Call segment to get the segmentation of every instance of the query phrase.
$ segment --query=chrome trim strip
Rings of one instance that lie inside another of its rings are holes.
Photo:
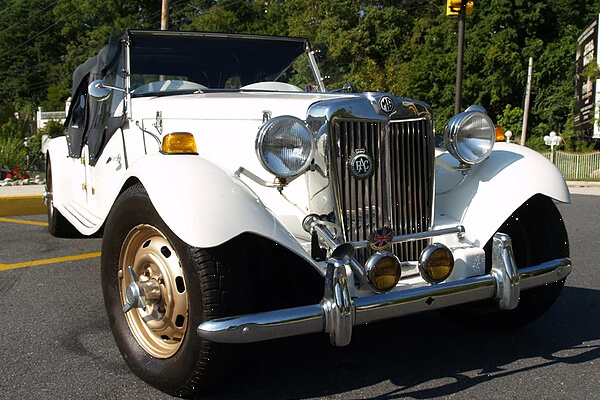
[[[131,42],[128,34],[127,38],[122,42],[125,47],[125,53],[123,71],[125,79],[125,93],[126,99],[124,103],[127,105],[124,111],[124,115],[128,120],[132,118],[132,107],[131,84],[131,54],[130,56],[131,48]]]
[[[419,117],[421,118],[404,119],[400,120],[389,120],[390,124],[405,123],[409,122],[413,122],[428,121],[428,119],[423,117]]]
[[[463,235],[465,231],[464,226],[460,225],[450,228],[446,228],[438,230],[432,231],[420,232],[411,234],[394,236],[391,243],[397,243],[427,239],[450,234],[454,234]],[[356,248],[363,248],[368,246],[368,241],[364,240],[366,241],[348,242]]]
[[[372,296],[350,299],[346,296],[347,282],[341,270],[346,267],[337,263],[330,268],[332,272],[329,293],[338,293],[336,302],[341,300],[340,314],[337,318],[329,309],[330,304],[319,304],[235,317],[218,319],[205,322],[198,326],[197,333],[203,339],[224,343],[249,343],[304,334],[329,331],[333,344],[344,345],[349,342],[351,335],[350,322],[355,325],[417,313],[469,302],[494,298],[503,303],[505,290],[499,290],[500,285],[496,275],[492,273],[467,279],[424,286]],[[571,261],[567,258],[561,258],[523,269],[519,274],[521,289],[538,286],[563,279],[571,270]],[[498,269],[505,268],[508,276],[511,262],[501,262],[494,267]],[[512,258],[511,251],[498,253]],[[332,333],[336,329],[341,329]]]
[[[392,146],[391,139],[392,134],[389,123],[387,124],[381,124],[380,127],[381,132],[379,134],[380,141],[379,170],[380,178],[377,189],[383,191],[379,199],[381,202],[381,223],[373,228],[377,229],[381,227],[392,227],[393,210],[392,205],[392,163],[391,156]]]
[[[320,73],[316,59],[314,55],[314,51],[311,50],[308,44],[308,42],[306,42],[305,48],[305,52],[307,53],[311,67],[313,71],[313,73],[317,79],[317,81],[319,88],[322,93],[326,93],[326,89],[324,84],[323,79]]]

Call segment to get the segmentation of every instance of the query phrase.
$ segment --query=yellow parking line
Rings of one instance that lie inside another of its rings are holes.
[[[34,221],[17,219],[7,218],[0,217],[0,222],[5,222],[23,224],[33,225],[40,226],[48,226],[48,222]]]
[[[72,261],[100,257],[101,253],[96,251],[95,253],[91,253],[69,256],[60,257],[47,259],[35,260],[31,261],[12,264],[0,264],[0,271],[20,268],[27,267],[44,265],[69,261]]]

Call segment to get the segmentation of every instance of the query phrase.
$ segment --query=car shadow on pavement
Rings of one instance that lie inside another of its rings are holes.
[[[551,310],[540,319],[521,329],[507,332],[493,331],[455,323],[435,312],[417,315],[355,328],[352,343],[343,349],[330,346],[326,335],[312,335],[249,345],[239,347],[239,359],[223,382],[203,399],[226,398],[230,399],[301,398],[324,397],[344,393],[344,399],[361,398],[393,399],[406,397],[418,399],[452,395],[487,381],[556,364],[580,364],[600,359],[600,320],[590,317],[590,310],[598,309],[600,302],[600,291],[565,286],[561,295]],[[361,389],[387,381],[396,386],[394,390],[376,394],[363,393]]]

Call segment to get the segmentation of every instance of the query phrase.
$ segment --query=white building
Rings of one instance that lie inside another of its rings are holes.
[[[36,119],[37,123],[37,129],[43,128],[49,121],[54,120],[59,122],[64,123],[68,110],[70,106],[70,97],[66,103],[65,107],[65,111],[43,111],[42,107],[38,107]]]

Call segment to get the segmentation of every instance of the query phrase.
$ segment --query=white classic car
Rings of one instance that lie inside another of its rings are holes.
[[[47,151],[47,201],[50,233],[57,236],[102,235],[101,277],[105,304],[113,334],[126,363],[141,379],[168,393],[187,397],[206,389],[226,364],[228,344],[252,342],[316,332],[328,333],[334,346],[348,345],[356,325],[444,307],[451,316],[503,328],[519,326],[537,318],[553,304],[571,270],[567,232],[554,201],[569,202],[571,198],[562,176],[547,159],[521,146],[495,142],[494,123],[478,105],[453,117],[436,142],[431,108],[424,103],[379,92],[356,93],[351,83],[337,91],[326,91],[309,44],[305,39],[200,32],[128,31],[75,70],[71,105],[63,136],[52,138]]]

